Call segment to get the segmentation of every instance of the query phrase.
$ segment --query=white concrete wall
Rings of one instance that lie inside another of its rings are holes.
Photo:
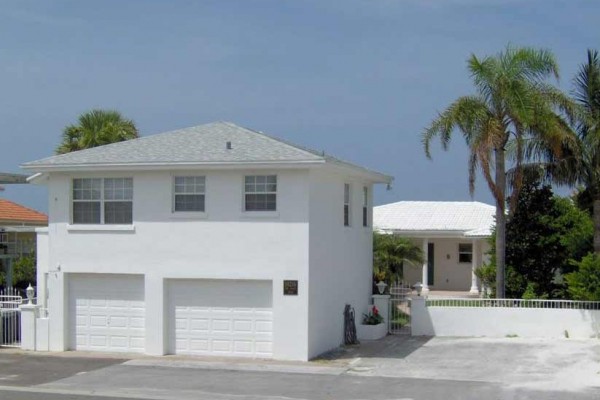
[[[116,273],[145,275],[146,299],[147,317],[146,351],[152,354],[165,354],[167,341],[164,329],[164,280],[172,278],[242,279],[273,280],[274,342],[274,356],[281,359],[308,359],[308,330],[309,194],[309,171],[280,170],[276,171],[178,171],[177,175],[206,175],[206,214],[196,217],[172,214],[172,172],[111,173],[78,175],[77,177],[112,177],[125,176],[134,178],[133,228],[129,230],[102,230],[111,226],[90,227],[70,226],[71,175],[52,173],[49,180],[49,254],[37,263],[49,272],[48,287],[50,294],[50,350],[60,350],[69,348],[66,331],[68,324],[66,311],[68,295],[65,281],[70,273]],[[277,213],[243,213],[243,175],[254,174],[276,173],[278,177]],[[282,283],[284,279],[299,280],[299,296],[283,296]]]
[[[356,313],[356,323],[360,324],[362,314],[366,312],[371,297],[372,283],[372,186],[367,182],[343,176],[312,171],[310,175],[310,249],[309,294],[309,354],[311,358],[336,347],[343,343],[343,313],[345,304],[353,305]],[[351,183],[351,209],[350,226],[345,228],[343,217],[344,195],[344,183]],[[363,228],[362,211],[364,185],[369,189],[368,226]]]
[[[489,337],[503,337],[515,335],[519,337],[558,338],[565,338],[568,331],[568,338],[591,338],[600,336],[600,310],[551,309],[533,308],[469,307],[425,307],[422,300],[413,300],[411,322],[412,334],[416,336],[445,336],[468,337],[482,336]]]
[[[429,281],[429,290],[436,290],[461,291],[469,291],[471,287],[471,277],[472,263],[460,263],[458,260],[458,251],[460,243],[472,243],[472,239],[444,238],[429,239],[428,241],[434,244],[434,286]],[[422,281],[422,266],[405,265],[404,270],[404,280],[411,285]],[[480,239],[476,250],[477,254],[477,259],[480,265],[482,260],[485,260],[485,252],[490,251],[486,239]],[[423,239],[419,238],[410,238],[417,246],[422,247]]]

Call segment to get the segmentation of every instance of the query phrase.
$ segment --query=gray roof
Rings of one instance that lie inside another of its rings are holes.
[[[391,177],[340,160],[325,154],[299,146],[229,122],[215,122],[206,124],[97,147],[45,158],[23,164],[23,168],[36,171],[65,168],[122,165],[167,165],[171,164],[186,165],[264,163],[318,163],[331,162],[349,167],[361,169],[363,172],[381,175],[391,181]],[[231,150],[226,147],[226,142],[231,142]]]

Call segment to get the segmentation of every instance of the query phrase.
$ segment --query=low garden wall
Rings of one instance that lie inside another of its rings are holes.
[[[441,299],[429,300],[421,297],[412,299],[411,312],[412,316],[411,327],[413,336],[498,337],[512,337],[510,336],[545,338],[600,338],[600,302],[580,302],[570,301],[494,299],[490,300],[468,299]]]

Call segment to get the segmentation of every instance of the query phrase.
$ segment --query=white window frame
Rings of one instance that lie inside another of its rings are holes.
[[[133,223],[133,199],[134,183],[132,177],[109,177],[75,177],[71,179],[70,204],[70,218],[71,226],[80,227],[99,225],[114,226],[131,226]],[[113,202],[131,202],[132,218],[131,222],[125,223],[105,223],[105,207],[106,203],[110,203]],[[131,181],[131,198],[117,199],[105,199],[105,179],[122,179]],[[83,223],[74,221],[74,203],[100,203],[100,222],[95,222]],[[100,180],[100,199],[75,199],[74,190],[74,184],[76,180]]]
[[[473,257],[473,244],[471,243],[459,243],[458,246],[458,262],[462,264],[468,264],[472,263]],[[471,258],[467,261],[461,261],[461,255],[469,255]],[[461,246],[470,246],[470,251],[461,251]]]
[[[369,227],[369,190],[368,186],[363,186],[363,198],[362,217],[363,227]]]
[[[344,196],[343,219],[343,223],[345,227],[350,227],[352,224],[352,216],[351,218],[352,210],[351,206],[352,200],[352,186],[348,183],[344,183]]]
[[[277,174],[271,173],[252,173],[243,175],[242,188],[242,209],[244,213],[251,215],[262,214],[269,215],[273,215],[277,214],[279,207],[278,200],[279,178]],[[246,195],[275,195],[275,209],[266,209],[262,210],[256,209],[248,210],[246,200]],[[259,177],[265,177],[265,191],[246,191],[247,183],[247,178],[254,177],[255,179],[254,185],[257,185],[256,178]],[[268,185],[275,185],[275,191],[266,190]],[[275,183],[267,183],[269,177],[275,177]]]
[[[179,215],[202,215],[206,213],[206,204],[207,200],[206,191],[206,175],[180,174],[182,175],[174,175],[172,178],[172,213]],[[203,210],[199,211],[200,210],[176,210],[176,196],[179,195],[200,195],[204,196]],[[202,178],[204,190],[202,192],[184,193],[177,193],[176,188],[176,178]]]

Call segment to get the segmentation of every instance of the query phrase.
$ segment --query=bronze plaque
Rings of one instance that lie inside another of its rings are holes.
[[[284,280],[283,283],[283,294],[286,295],[298,295],[298,281],[296,280]]]

